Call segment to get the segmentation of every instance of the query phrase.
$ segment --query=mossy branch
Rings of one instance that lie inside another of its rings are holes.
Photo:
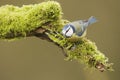
[[[80,37],[75,36],[70,38],[65,38],[61,33],[62,27],[70,21],[62,19],[62,11],[61,7],[58,2],[52,1],[48,1],[39,4],[29,5],[25,5],[21,7],[19,7],[11,5],[7,5],[0,7],[0,38],[9,40],[12,39],[28,37],[32,36],[36,36],[42,39],[43,39],[54,42],[56,44],[64,50],[66,58],[66,60],[76,60],[81,62],[85,64],[89,67],[91,67],[97,69],[101,71],[108,70],[112,70],[112,63],[108,63],[108,58],[102,53],[98,50],[94,42],[93,42],[89,40],[85,37],[80,38]]]

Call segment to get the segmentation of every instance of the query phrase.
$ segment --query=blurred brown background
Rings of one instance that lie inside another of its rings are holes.
[[[71,21],[77,20],[80,19],[86,19],[90,17],[90,16],[94,16],[100,21],[95,24],[91,25],[88,29],[87,36],[90,40],[95,41],[100,51],[104,52],[107,57],[109,57],[110,62],[113,62],[115,71],[113,72],[104,72],[102,73],[98,71],[84,70],[84,66],[80,64],[75,61],[69,62],[64,61],[64,57],[62,53],[61,49],[52,43],[34,37],[23,39],[17,40],[12,42],[8,42],[1,40],[0,41],[0,80],[119,80],[120,70],[120,52],[119,54],[120,46],[119,48],[120,42],[120,13],[120,0],[56,0],[56,1],[60,2],[63,9],[63,13],[64,13],[63,17]],[[0,0],[0,5],[11,4],[18,6],[22,6],[24,4],[28,4],[39,3],[45,0]]]

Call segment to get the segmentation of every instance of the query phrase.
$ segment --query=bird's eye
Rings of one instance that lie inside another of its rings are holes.
[[[70,29],[70,25],[66,30],[65,35]]]

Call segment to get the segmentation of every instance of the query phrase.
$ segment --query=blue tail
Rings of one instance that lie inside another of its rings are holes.
[[[93,23],[97,22],[97,19],[93,16],[91,16],[88,20],[89,25],[93,24]]]

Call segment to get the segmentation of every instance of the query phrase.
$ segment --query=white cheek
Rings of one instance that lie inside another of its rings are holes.
[[[68,32],[66,34],[67,38],[68,37],[72,36],[73,32],[73,29],[71,27]]]

